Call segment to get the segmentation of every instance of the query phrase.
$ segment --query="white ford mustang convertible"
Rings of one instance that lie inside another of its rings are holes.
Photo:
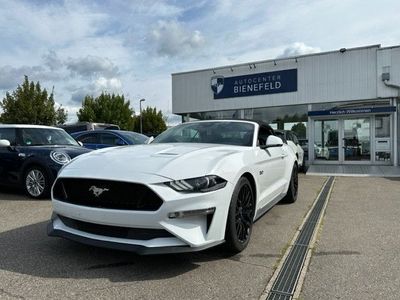
[[[253,222],[280,200],[290,203],[296,201],[298,186],[298,168],[295,153],[275,135],[273,129],[266,124],[253,121],[229,120],[184,123],[168,130],[160,135],[150,144],[103,149],[82,155],[63,167],[52,188],[53,215],[48,227],[48,234],[65,238],[90,245],[137,252],[143,254],[198,251],[225,242],[226,249],[233,252],[240,252],[249,244]]]

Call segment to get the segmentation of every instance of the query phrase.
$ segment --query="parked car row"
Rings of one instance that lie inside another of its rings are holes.
[[[62,129],[42,126],[0,125],[0,184],[21,185],[32,198],[40,198],[48,194],[52,185],[53,216],[48,226],[48,234],[91,245],[145,253],[157,253],[198,251],[225,242],[228,251],[240,252],[249,244],[253,222],[279,201],[296,202],[298,186],[298,170],[303,164],[303,154],[296,137],[289,132],[274,131],[268,124],[252,121],[226,120],[222,121],[201,121],[181,124],[162,133],[149,145],[142,145],[149,140],[143,135],[114,130],[97,130],[74,133],[75,140]],[[107,147],[93,152],[82,145],[95,149]],[[111,147],[138,144],[133,147]]]
[[[90,149],[97,149],[115,146],[126,145],[143,144],[149,140],[147,136],[132,132],[117,130],[97,130],[72,133],[73,138],[61,128],[33,125],[0,125],[0,185],[18,186],[22,187],[31,198],[42,198],[50,196],[50,189],[58,173],[62,166],[70,162],[70,160],[81,154],[90,152]]]
[[[295,154],[297,158],[300,170],[304,170],[305,164],[304,151],[295,133],[291,131],[287,130],[275,130],[275,132],[284,142],[288,144]]]

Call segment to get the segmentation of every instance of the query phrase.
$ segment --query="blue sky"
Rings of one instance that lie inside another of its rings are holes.
[[[170,117],[168,122],[173,123],[179,119],[171,115],[171,73],[196,69],[323,51],[376,44],[387,46],[400,44],[400,28],[398,24],[400,1],[395,0],[369,1],[346,0],[290,1],[261,0],[243,1],[238,0],[206,1],[125,1],[119,0],[105,1],[11,1],[0,0],[0,96],[16,88],[26,74],[32,80],[38,81],[49,90],[54,86],[56,102],[67,108],[69,113],[69,121],[74,121],[82,100],[86,94],[98,95],[102,91],[122,93],[129,99],[135,111],[139,110],[139,99],[146,98],[145,104],[157,107]]]

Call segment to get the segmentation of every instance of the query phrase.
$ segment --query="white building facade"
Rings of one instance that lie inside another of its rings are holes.
[[[400,98],[400,46],[382,48],[378,45],[369,46],[279,59],[254,62],[195,71],[172,74],[172,112],[181,115],[184,120],[195,119],[222,119],[233,118],[262,120],[270,124],[276,129],[292,130],[297,134],[303,146],[308,152],[308,163],[342,164],[398,165],[400,153],[399,118]]]

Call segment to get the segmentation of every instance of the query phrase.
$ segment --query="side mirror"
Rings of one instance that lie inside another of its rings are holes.
[[[150,144],[154,139],[154,137],[152,136],[144,143],[146,144]]]
[[[78,144],[82,147],[83,147],[83,143],[81,141],[77,141]]]
[[[263,149],[275,147],[281,147],[283,146],[283,142],[282,139],[276,136],[271,135],[267,137],[266,145],[261,145],[262,150]]]
[[[9,140],[3,139],[1,139],[0,142],[0,147],[9,147],[10,145],[10,144]]]
[[[118,139],[116,143],[117,146],[122,146],[126,145],[124,141],[120,139]]]

